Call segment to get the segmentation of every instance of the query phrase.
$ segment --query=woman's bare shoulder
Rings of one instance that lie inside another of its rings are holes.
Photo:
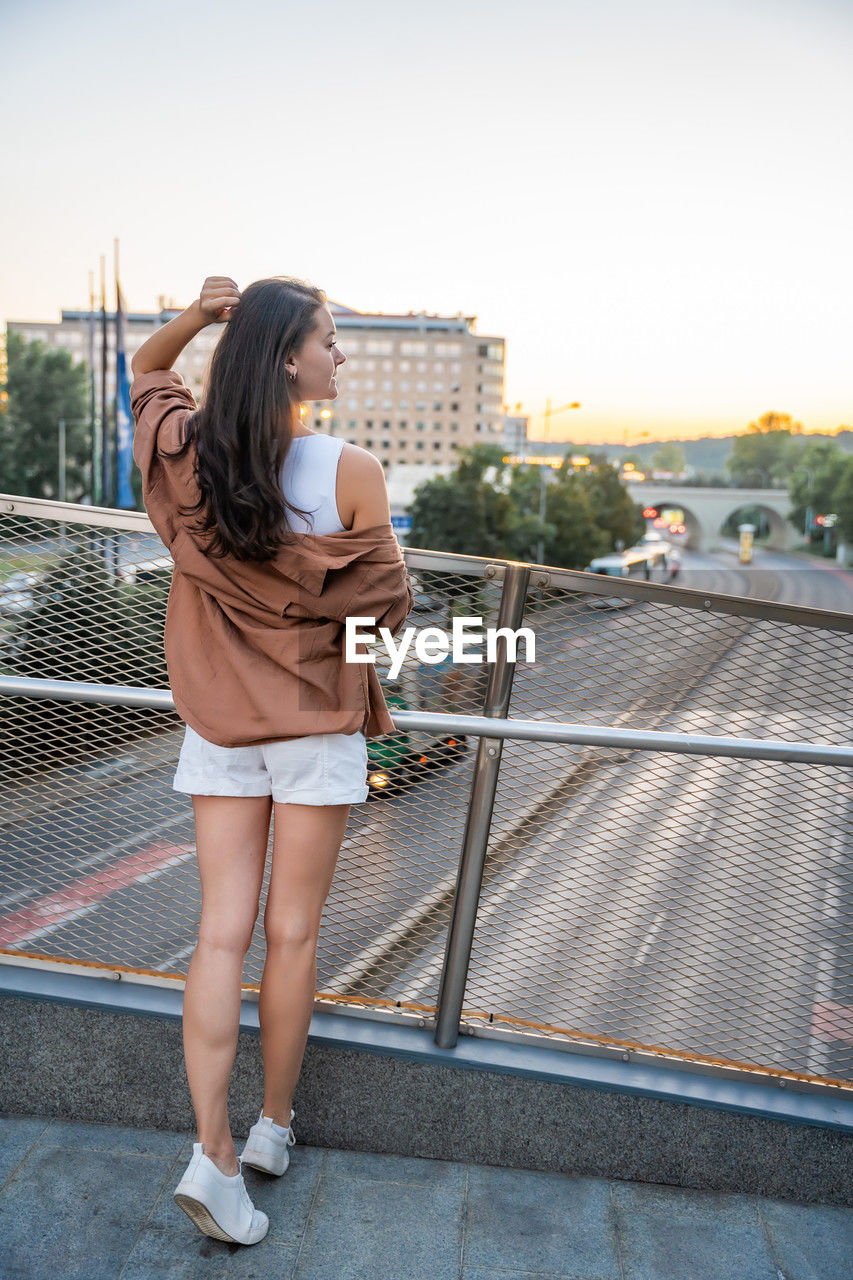
[[[357,529],[390,521],[390,509],[384,468],[378,458],[367,450],[349,442],[344,442],[340,458],[338,473],[338,508],[342,521],[348,528]]]

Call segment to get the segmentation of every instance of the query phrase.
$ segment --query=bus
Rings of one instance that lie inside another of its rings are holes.
[[[653,542],[648,544],[634,546],[621,552],[615,552],[592,560],[586,571],[621,578],[638,578],[648,581],[653,580],[656,571],[660,581],[667,570],[667,554],[670,549],[667,544]]]
[[[670,548],[667,544],[653,542],[636,546],[593,559],[585,571],[614,578],[665,581],[669,578],[667,559]],[[614,608],[625,607],[635,602],[630,598],[592,595],[588,600],[587,604],[597,608]]]

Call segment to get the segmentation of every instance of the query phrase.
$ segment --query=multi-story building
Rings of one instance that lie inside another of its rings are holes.
[[[338,376],[339,398],[307,409],[306,423],[362,446],[379,458],[386,470],[400,463],[429,467],[453,465],[458,448],[480,442],[503,443],[504,338],[476,334],[475,317],[430,315],[424,312],[399,315],[361,313],[335,303],[329,303],[339,332],[339,346],[347,358]],[[89,361],[91,313],[64,310],[60,324],[10,321],[7,328],[29,340],[39,339],[52,347],[67,347],[78,360]],[[197,397],[201,395],[208,362],[223,326],[213,324],[201,332],[187,347],[174,365]],[[155,314],[128,313],[125,328],[128,361],[148,336],[180,312],[164,306]],[[115,324],[108,316],[107,398],[113,398]],[[99,313],[93,315],[94,368],[99,371],[101,358],[101,326]]]

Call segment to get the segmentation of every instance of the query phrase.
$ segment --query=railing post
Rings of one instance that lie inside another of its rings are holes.
[[[503,745],[502,738],[481,737],[479,741],[458,872],[438,994],[434,1042],[440,1048],[453,1048],[457,1042],[487,848]],[[526,595],[531,569],[527,564],[506,564],[497,626],[515,630],[522,625]],[[507,640],[501,636],[498,640],[495,662],[492,667],[483,712],[484,716],[502,718],[507,715],[516,664],[507,662]],[[485,576],[490,577],[490,567],[486,567]]]

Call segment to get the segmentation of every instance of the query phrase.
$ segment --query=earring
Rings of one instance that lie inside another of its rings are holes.
[[[295,382],[297,374],[295,372],[293,373],[288,375],[291,381],[291,382]]]

